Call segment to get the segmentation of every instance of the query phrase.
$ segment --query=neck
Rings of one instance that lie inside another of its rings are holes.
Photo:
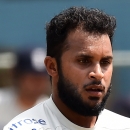
[[[52,98],[55,104],[63,115],[69,120],[75,124],[81,126],[81,127],[90,128],[94,127],[97,119],[97,116],[83,116],[75,112],[69,108],[61,101],[59,97],[53,94]]]

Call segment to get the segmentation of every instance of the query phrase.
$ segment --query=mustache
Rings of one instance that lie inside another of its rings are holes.
[[[87,88],[89,86],[99,85],[103,87],[104,89],[105,87],[102,83],[101,81],[93,81],[89,83],[84,85],[83,88]]]

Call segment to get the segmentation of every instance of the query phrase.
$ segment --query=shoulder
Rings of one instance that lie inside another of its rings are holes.
[[[112,120],[116,120],[114,119],[119,120],[130,121],[130,118],[123,116],[109,110],[105,109],[102,114],[102,115],[111,119]]]
[[[44,109],[46,101],[43,102],[28,110],[20,114],[11,120],[4,128],[4,130],[23,130],[21,129],[28,130],[36,130],[41,128],[46,127],[47,121],[47,119]]]
[[[103,127],[105,127],[111,129],[115,129],[122,130],[127,128],[128,129],[129,128],[130,130],[130,118],[128,118],[113,112],[105,109],[104,111],[103,109],[103,111],[99,117],[99,124]]]

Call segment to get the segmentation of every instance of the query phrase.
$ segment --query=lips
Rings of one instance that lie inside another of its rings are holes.
[[[101,85],[93,85],[86,87],[86,89],[87,93],[91,96],[98,97],[102,96],[103,93],[105,88]]]
[[[104,87],[101,85],[92,85],[87,87],[86,88],[87,91],[93,90],[91,91],[104,91]]]

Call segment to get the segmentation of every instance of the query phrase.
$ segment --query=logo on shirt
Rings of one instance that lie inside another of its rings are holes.
[[[9,130],[15,130],[15,129],[25,125],[33,125],[31,124],[36,125],[34,124],[46,125],[46,122],[42,119],[37,119],[39,120],[33,119],[23,119],[25,120],[21,120],[15,123],[14,122],[10,128],[9,126]],[[31,130],[37,130],[35,128]]]

